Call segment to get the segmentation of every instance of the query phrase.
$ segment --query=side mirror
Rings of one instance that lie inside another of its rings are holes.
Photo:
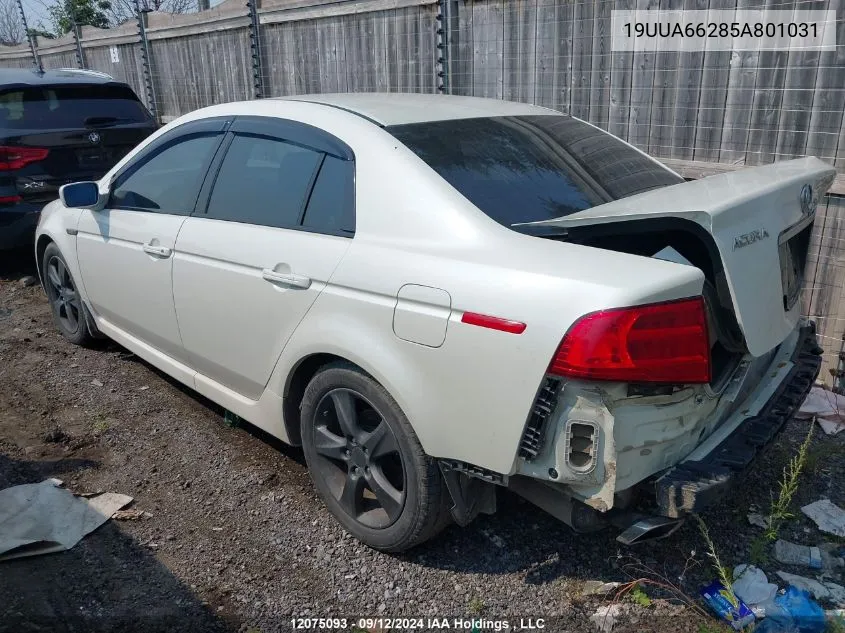
[[[98,184],[95,182],[77,182],[64,185],[59,189],[59,196],[63,204],[69,208],[82,208],[96,210],[99,206],[100,197]]]

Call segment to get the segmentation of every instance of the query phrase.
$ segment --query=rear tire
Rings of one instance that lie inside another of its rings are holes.
[[[73,344],[84,346],[89,346],[94,342],[95,338],[88,327],[93,321],[79,294],[77,287],[64,258],[55,243],[51,243],[46,247],[42,260],[42,273],[44,281],[44,286],[50,305],[54,323],[64,337]]]
[[[386,552],[403,552],[433,537],[449,522],[448,493],[435,460],[426,455],[402,410],[382,386],[359,368],[347,363],[331,363],[320,370],[307,385],[301,407],[301,429],[303,449],[311,477],[327,508],[348,532],[368,546]]]

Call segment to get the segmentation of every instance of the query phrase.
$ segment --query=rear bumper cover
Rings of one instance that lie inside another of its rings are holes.
[[[713,450],[701,459],[681,462],[662,474],[655,483],[655,494],[659,514],[668,517],[679,518],[691,513],[696,513],[717,500],[731,487],[764,447],[772,442],[798,409],[817,378],[821,364],[821,350],[816,340],[814,323],[810,322],[801,328],[798,341],[791,358],[794,365],[769,400],[756,415],[745,420]]]
[[[13,206],[0,208],[0,250],[5,250],[32,245],[39,217],[44,204],[35,204],[22,202]]]

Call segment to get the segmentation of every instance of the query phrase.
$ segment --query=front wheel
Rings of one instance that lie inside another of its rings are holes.
[[[301,428],[304,453],[315,487],[329,510],[348,532],[364,543],[376,549],[391,552],[404,551],[434,536],[448,521],[448,495],[436,462],[425,454],[404,413],[383,387],[359,368],[347,363],[329,364],[317,373],[306,388],[301,408]]]
[[[89,316],[82,301],[73,278],[65,260],[55,243],[50,243],[45,250],[42,261],[42,273],[44,280],[44,285],[51,309],[54,323],[64,337],[72,343],[79,345],[91,345],[95,340],[89,330],[88,323]]]

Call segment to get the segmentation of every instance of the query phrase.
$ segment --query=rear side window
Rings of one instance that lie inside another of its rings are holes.
[[[282,228],[299,225],[301,214],[318,168],[323,160],[322,153],[278,139],[247,135],[235,135],[223,160],[212,191],[207,210],[207,217],[225,220]]]
[[[109,204],[111,208],[152,211],[164,213],[189,214],[193,211],[208,161],[220,141],[222,133],[205,133],[184,136],[165,146],[143,162],[137,167],[133,165],[126,173],[120,176],[113,187]]]
[[[659,187],[680,183],[682,179],[614,137],[592,126],[564,115],[541,115],[450,120],[387,127],[389,131],[488,216],[506,226],[561,217],[607,202]],[[530,228],[513,227],[517,230],[531,232]]]
[[[8,90],[0,93],[0,128],[16,130],[72,129],[120,124],[148,122],[152,117],[132,90],[125,86],[102,84],[75,84],[71,85],[42,86]]]
[[[318,232],[353,234],[355,229],[354,206],[354,187],[352,162],[326,155],[309,200],[303,222],[304,228]]]

